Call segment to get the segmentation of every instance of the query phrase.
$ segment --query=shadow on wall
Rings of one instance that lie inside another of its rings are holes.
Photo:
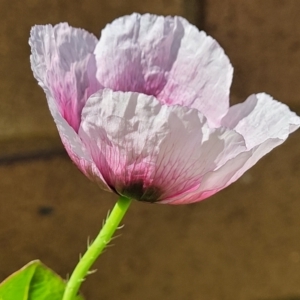
[[[287,296],[289,297],[277,298],[271,298],[257,299],[258,300],[300,300],[300,296]]]

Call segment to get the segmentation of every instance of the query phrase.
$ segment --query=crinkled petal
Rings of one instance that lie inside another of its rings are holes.
[[[161,102],[172,105],[177,104],[200,110],[212,124],[219,125],[219,121],[227,112],[229,105],[229,90],[231,83],[233,70],[228,59],[223,50],[216,41],[180,17],[166,17],[147,14],[141,15],[135,13],[129,16],[122,17],[107,26],[102,32],[100,40],[96,47],[95,52],[98,67],[97,77],[102,85],[116,91],[129,91],[143,93],[157,97]]]
[[[289,134],[299,128],[300,122],[300,118],[293,112],[291,112],[288,106],[275,100],[270,96],[264,93],[259,94],[249,96],[245,102],[232,106],[222,121],[222,125],[235,130],[244,136],[247,148],[250,149],[261,144],[269,139],[279,139],[285,141]]]
[[[300,127],[300,119],[294,112],[290,111],[288,106],[275,100],[270,96],[264,93],[250,96],[245,102],[231,107],[227,115],[222,122],[224,126],[234,129],[244,137],[247,148],[252,154],[239,171],[228,181],[227,185],[228,185],[237,180],[243,173],[254,165],[262,157],[281,144],[287,139],[289,135]]]
[[[211,38],[191,25],[184,18],[133,14],[118,19],[104,29],[100,41],[83,30],[73,28],[66,24],[35,26],[32,30],[29,42],[32,49],[31,64],[34,75],[46,93],[49,106],[66,149],[72,159],[83,173],[102,187],[120,194],[143,201],[176,204],[184,204],[199,201],[212,195],[235,181],[264,155],[285,141],[289,134],[300,127],[300,118],[287,107],[265,94],[252,95],[243,103],[229,108],[228,96],[232,77],[232,67],[222,48]]]
[[[243,103],[231,107],[228,113],[222,121],[222,125],[234,130],[241,134],[244,137],[247,149],[246,151],[239,154],[235,157],[227,161],[224,165],[217,169],[206,174],[203,178],[201,185],[198,190],[182,198],[171,199],[172,204],[181,204],[195,202],[199,201],[199,195],[204,198],[208,197],[231,184],[239,178],[261,158],[273,149],[283,143],[291,133],[300,127],[300,118],[285,105],[275,100],[267,94],[262,93],[257,95],[252,95]]]
[[[203,176],[201,184],[198,188],[191,193],[185,195],[172,197],[168,199],[164,199],[162,203],[167,204],[179,205],[180,204],[187,204],[197,202],[205,199],[215,194],[229,185],[234,180],[232,180],[236,173],[241,170],[247,161],[252,155],[252,150],[246,151],[240,153],[234,157],[230,159],[224,164],[219,166],[214,170],[208,172]],[[237,177],[235,180],[239,178]]]
[[[95,58],[93,52],[97,43],[97,39],[91,34],[81,29],[72,28],[66,23],[62,23],[55,26],[48,25],[42,26],[34,26],[31,30],[31,35],[29,41],[31,48],[31,66],[35,77],[44,90],[47,95],[55,101],[61,115],[76,132],[78,130],[81,119],[81,111],[88,97],[99,89],[100,85],[96,79],[96,67]]]
[[[95,182],[103,189],[111,191],[111,190],[104,180],[102,175],[94,163],[91,157],[84,144],[74,130],[60,114],[58,110],[56,102],[52,98],[48,96],[47,98],[50,110],[55,122],[63,144],[67,152],[72,160],[76,165],[90,180]]]
[[[89,150],[92,158],[108,185],[118,193],[143,201],[155,202],[186,195],[200,188],[204,175],[222,165],[245,150],[244,138],[234,131],[222,128],[214,129],[210,128],[205,117],[196,110],[185,107],[164,105],[154,97],[136,93],[126,92],[116,92],[106,89],[96,93],[89,98],[83,110],[81,126],[79,130],[79,135]]]

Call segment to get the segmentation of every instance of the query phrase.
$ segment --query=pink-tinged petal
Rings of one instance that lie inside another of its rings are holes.
[[[178,104],[195,108],[202,112],[207,118],[209,123],[218,126],[221,118],[227,113],[229,106],[229,91],[232,81],[233,69],[228,58],[218,43],[204,32],[199,30],[194,26],[190,24],[184,19],[180,17],[180,21],[184,29],[184,34],[175,60],[169,74],[167,83],[163,90],[158,96],[159,99],[171,104]]]
[[[80,29],[75,29],[64,23],[54,26],[34,26],[29,42],[32,49],[31,64],[34,75],[46,93],[49,107],[64,145],[71,158],[84,174],[103,188],[142,201],[176,204],[185,204],[200,201],[216,193],[236,180],[262,157],[285,140],[289,134],[300,127],[300,118],[287,107],[265,94],[252,95],[242,104],[236,105],[229,109],[229,89],[232,77],[232,66],[218,43],[182,18],[132,14],[118,19],[104,29],[99,43],[94,36]]]
[[[81,171],[92,181],[96,183],[103,189],[107,190],[111,190],[103,178],[103,177],[94,163],[91,157],[84,144],[81,140],[78,135],[74,130],[60,114],[57,107],[56,101],[47,95],[47,98],[50,110],[55,122],[60,136],[63,144],[67,152],[72,160]]]
[[[215,170],[206,174],[203,178],[201,185],[198,190],[182,198],[178,197],[165,201],[165,203],[180,204],[196,202],[200,199],[204,199],[212,195],[231,184],[239,178],[261,158],[273,149],[283,143],[291,133],[300,127],[300,118],[285,105],[275,100],[270,96],[262,93],[257,95],[252,95],[243,103],[231,107],[228,113],[222,121],[222,125],[235,130],[244,137],[247,149],[233,158],[228,160],[226,163]]]
[[[78,130],[81,119],[81,111],[88,97],[100,88],[100,86],[96,79],[96,67],[95,58],[93,52],[96,46],[97,40],[93,35],[81,29],[72,28],[66,23],[62,23],[55,26],[48,25],[42,26],[34,26],[31,30],[31,35],[29,41],[31,48],[31,66],[35,77],[48,96],[54,99],[61,115],[76,132]]]
[[[248,150],[249,149],[261,144],[269,139],[279,139],[285,141],[289,134],[299,128],[300,122],[300,118],[293,112],[291,112],[288,106],[275,100],[270,96],[264,93],[261,93],[256,95],[252,95],[243,103],[232,106],[222,121],[222,126],[224,126],[235,130],[244,136]]]
[[[246,162],[252,155],[252,151],[250,150],[248,151],[242,152],[230,159],[223,165],[218,166],[213,170],[205,174],[202,179],[201,185],[195,190],[188,194],[184,195],[175,196],[168,198],[161,202],[164,204],[169,204],[176,205],[187,204],[201,201],[213,195],[228,186],[232,181],[231,180],[239,170],[241,170]]]
[[[245,140],[247,148],[252,151],[252,155],[238,172],[230,180],[227,185],[235,181],[247,170],[251,167],[262,157],[276,147],[281,144],[287,139],[289,135],[300,127],[300,119],[294,112],[290,111],[288,106],[275,100],[270,96],[264,93],[250,96],[245,102],[231,107],[227,115],[222,121],[223,125],[235,130],[243,136]]]
[[[137,13],[117,19],[106,27],[102,32],[100,40],[95,50],[98,69],[97,78],[102,85],[116,91],[127,91],[143,93],[157,97],[161,102],[171,105],[177,104],[200,110],[209,120],[213,124],[219,125],[219,121],[227,112],[229,105],[229,90],[231,83],[233,70],[227,57],[217,42],[180,17],[166,17],[147,14],[142,16]]]
[[[154,97],[136,93],[126,92],[114,92],[107,89],[98,92],[89,98],[83,110],[81,126],[79,130],[79,135],[89,150],[93,160],[109,186],[117,192],[140,200],[153,202],[189,194],[200,187],[204,175],[246,150],[243,137],[234,131],[222,128],[212,129],[208,126],[206,118],[196,110],[185,107],[164,105]]]

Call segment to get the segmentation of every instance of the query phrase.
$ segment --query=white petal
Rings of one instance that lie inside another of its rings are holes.
[[[110,189],[103,178],[103,177],[94,163],[90,155],[85,146],[77,134],[71,126],[67,123],[65,119],[61,117],[55,102],[52,98],[48,96],[49,107],[55,122],[63,144],[67,152],[72,160],[81,171],[91,180],[95,182],[102,188],[110,191]]]
[[[181,204],[196,202],[212,195],[231,184],[239,178],[261,158],[273,149],[284,142],[290,134],[300,126],[300,119],[295,113],[291,112],[287,106],[277,101],[273,100],[271,96],[262,93],[257,95],[252,95],[243,103],[231,107],[228,113],[222,121],[222,125],[238,132],[244,137],[247,149],[236,156],[230,159],[224,164],[212,171],[207,173],[203,178],[201,184],[198,189],[189,194],[166,199],[162,203]]]
[[[233,129],[240,133],[244,137],[248,151],[251,155],[247,158],[241,168],[237,169],[235,173],[226,183],[225,186],[227,186],[238,179],[246,171],[254,165],[261,158],[273,149],[281,144],[288,138],[289,134],[293,132],[300,127],[300,118],[284,104],[277,101],[267,94],[261,93],[262,94],[252,95],[243,103],[231,107],[227,115],[222,121],[223,125]],[[231,164],[232,162],[227,163]]]
[[[216,129],[210,129],[204,116],[196,110],[178,106],[169,106],[161,104],[156,98],[142,94],[134,93],[114,92],[110,90],[104,90],[98,92],[89,98],[83,110],[81,126],[79,130],[79,135],[89,150],[93,159],[108,185],[115,188],[118,193],[137,198],[146,201],[159,201],[179,195],[184,195],[198,189],[205,174],[223,165],[229,160],[245,150],[244,139],[234,131],[222,128]]]
[[[51,25],[41,26],[34,26],[31,31],[31,35],[29,41],[32,53],[30,58],[31,60],[31,66],[35,77],[46,93],[50,97],[54,99],[61,114],[75,130],[79,128],[81,111],[88,97],[97,90],[100,86],[96,79],[96,69],[95,58],[93,54],[97,41],[93,35],[81,29],[72,28],[67,23],[62,23],[52,27]]]
[[[185,197],[181,197],[173,198],[163,203],[181,204],[195,202],[208,197],[231,184],[239,178],[261,158],[273,149],[284,142],[290,133],[296,130],[300,125],[300,119],[295,113],[291,112],[287,106],[279,102],[272,99],[269,95],[263,94],[251,95],[244,103],[231,107],[228,113],[222,121],[222,125],[235,130],[243,136],[246,142],[247,150],[228,160],[226,163],[215,170],[206,174],[203,178],[201,185],[197,190]]]
[[[261,93],[262,94],[252,95],[243,103],[232,106],[227,115],[223,118],[222,123],[223,126],[233,129],[242,134],[246,142],[247,148],[250,149],[270,139],[279,139],[283,141],[287,138],[289,134],[299,128],[300,124],[300,118],[284,104],[277,101],[267,94]]]
[[[229,89],[232,78],[232,68],[228,59],[223,50],[217,42],[180,17],[165,17],[146,14],[146,15],[133,14],[118,19],[104,29],[95,51],[98,66],[97,77],[102,85],[116,91],[128,91],[144,93],[155,96],[164,103],[173,104],[178,104],[200,110],[209,120],[213,124],[219,124],[219,120],[226,114],[229,106]]]

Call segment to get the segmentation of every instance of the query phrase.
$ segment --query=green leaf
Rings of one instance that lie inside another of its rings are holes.
[[[62,300],[62,299],[66,284],[64,280],[51,270],[44,265],[39,261],[39,260],[35,260],[26,265],[22,268],[10,276],[0,284],[0,300]],[[78,296],[73,300],[83,300],[82,296]]]

